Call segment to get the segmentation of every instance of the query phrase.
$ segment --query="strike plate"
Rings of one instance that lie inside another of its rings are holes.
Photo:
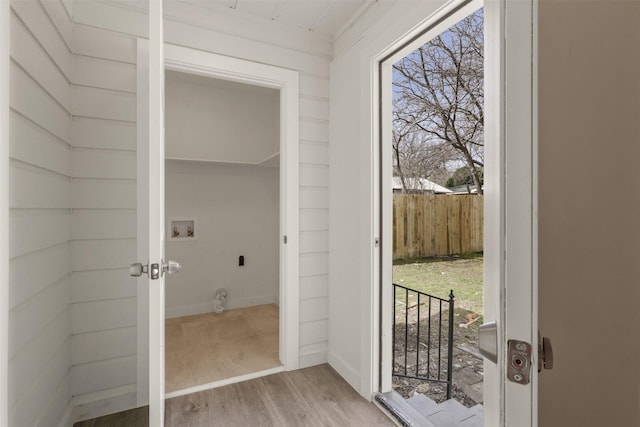
[[[160,265],[158,264],[151,264],[150,269],[150,277],[152,280],[156,280],[159,279],[160,275]]]
[[[515,340],[508,340],[507,378],[512,382],[524,385],[529,383],[531,378],[531,365],[532,345],[526,342]]]

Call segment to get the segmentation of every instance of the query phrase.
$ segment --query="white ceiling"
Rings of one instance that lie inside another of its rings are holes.
[[[267,21],[271,21],[284,26],[295,27],[334,39],[348,27],[353,21],[358,16],[375,0],[192,0],[192,2],[204,6],[222,7],[227,8],[240,15],[247,15]]]

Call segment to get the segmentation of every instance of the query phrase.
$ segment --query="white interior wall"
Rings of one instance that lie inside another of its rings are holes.
[[[165,83],[165,135],[166,157],[173,159],[207,160],[225,163],[235,163],[258,164],[279,153],[279,91],[271,89],[169,71],[167,71]]]
[[[179,274],[169,276],[166,281],[166,318],[211,312],[214,293],[219,287],[228,290],[227,309],[278,302],[279,256],[279,168],[267,168],[256,165],[278,154],[280,95],[276,90],[168,71],[165,82],[165,142],[167,159],[165,177],[165,195],[167,236],[171,236],[171,220],[175,218],[191,218],[196,220],[197,229],[195,239],[167,239],[166,257],[180,262],[183,268]],[[239,255],[245,256],[245,266],[238,266]],[[192,159],[196,161],[173,159]]]
[[[128,277],[128,265],[135,261],[135,193],[135,78],[136,36],[145,37],[147,32],[146,11],[137,8],[138,3],[98,2],[82,0],[73,3],[74,24],[73,37],[75,80],[73,99],[74,117],[71,131],[73,144],[73,262],[72,289],[74,335],[72,356],[73,398],[77,419],[84,419],[136,406],[136,316],[135,281]],[[328,309],[328,221],[329,63],[330,43],[301,30],[294,35],[273,30],[271,26],[237,17],[224,11],[169,1],[165,5],[165,41],[171,43],[297,70],[300,75],[300,334],[300,367],[326,362]]]
[[[72,251],[71,234],[71,168],[72,21],[63,4],[58,1],[36,2],[12,1],[10,21],[11,55],[10,139],[9,306],[9,353],[8,426],[55,426],[64,416],[70,397],[72,379],[69,370],[71,359],[71,335],[70,280]]]
[[[129,277],[128,266],[136,260],[136,45],[134,39],[82,26],[74,25],[74,89],[73,93],[72,160],[73,181],[72,186],[72,234],[73,238],[71,294],[72,308],[72,389],[76,419],[90,418],[101,413],[134,407],[136,403],[136,281]]]
[[[225,288],[228,292],[227,309],[278,302],[279,255],[279,168],[239,165],[224,165],[207,162],[168,160],[166,164],[165,183],[165,198],[167,223],[173,218],[195,218],[197,227],[194,240],[168,240],[166,244],[166,258],[179,261],[182,266],[180,273],[169,276],[166,280],[166,318],[203,313],[213,311],[211,302],[217,288]],[[245,266],[239,266],[237,258],[242,254],[245,258]]]
[[[327,355],[331,364],[364,398],[370,398],[378,385],[372,381],[378,370],[372,358],[379,351],[374,345],[374,337],[377,333],[374,312],[378,306],[378,290],[375,275],[374,257],[379,256],[372,239],[379,234],[374,229],[374,213],[372,209],[374,202],[373,162],[377,148],[373,146],[373,130],[377,128],[373,121],[375,113],[372,97],[374,92],[372,70],[373,58],[423,21],[445,3],[444,1],[424,2],[403,1],[399,2],[376,2],[334,43],[334,58],[331,63],[330,82],[331,115],[330,186],[333,190],[330,195],[330,266],[329,350]]]

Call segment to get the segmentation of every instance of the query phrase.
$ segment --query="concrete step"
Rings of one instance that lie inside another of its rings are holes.
[[[465,420],[475,415],[467,408],[452,398],[438,405],[440,410],[427,417],[428,420],[438,427],[459,427],[462,420]]]
[[[483,417],[475,414],[464,420],[461,420],[458,425],[461,427],[483,427]]]
[[[406,401],[418,412],[437,427],[454,427],[458,426],[465,427],[483,427],[483,406],[479,404],[469,408],[452,399],[439,404],[422,394],[416,394]]]
[[[482,404],[478,404],[468,409],[474,413],[482,417],[484,409]]]
[[[378,393],[374,399],[401,423],[401,425],[409,427],[438,427],[422,415],[413,407],[400,395],[393,390],[386,393]]]
[[[417,393],[407,400],[408,403],[421,414],[426,417],[427,417],[438,411],[442,410],[437,403],[423,394]]]
[[[439,404],[423,394],[418,393],[406,400],[393,390],[392,392],[376,395],[376,400],[380,403],[399,420],[402,425],[412,427],[412,426],[429,427],[483,427],[483,406],[479,404],[472,407],[468,408],[455,400],[451,399]]]

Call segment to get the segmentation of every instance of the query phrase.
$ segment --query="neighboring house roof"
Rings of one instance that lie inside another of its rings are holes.
[[[476,185],[471,184],[467,185],[462,185],[448,188],[451,190],[451,194],[477,194],[477,190],[475,186]],[[482,187],[484,191],[484,186],[482,186]]]
[[[452,191],[427,179],[423,178],[404,178],[408,185],[410,191],[427,191],[435,193],[443,194],[447,194],[452,192]],[[394,176],[392,179],[392,186],[393,190],[403,190],[403,186],[400,177]]]

